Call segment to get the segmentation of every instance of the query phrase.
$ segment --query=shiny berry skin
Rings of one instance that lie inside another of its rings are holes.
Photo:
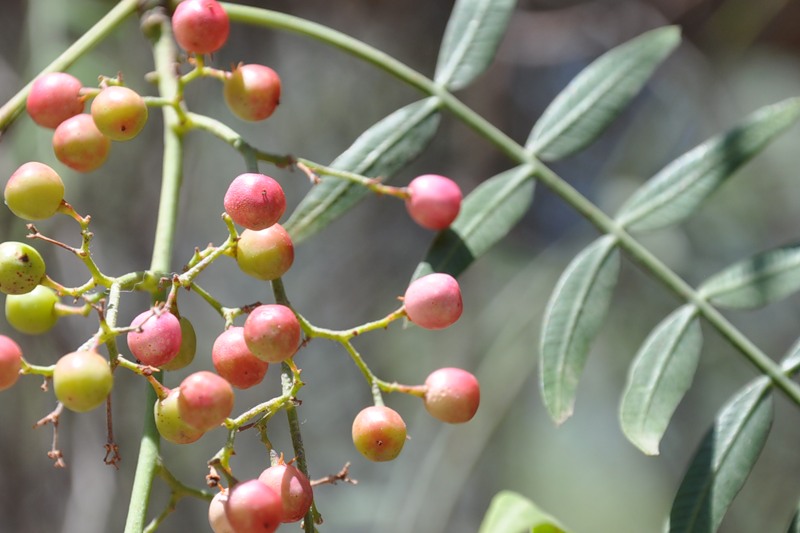
[[[262,472],[258,479],[260,481],[280,495],[282,502],[283,515],[282,522],[297,522],[304,518],[311,506],[313,499],[312,487],[308,478],[302,472],[292,465],[280,464],[269,467]]]
[[[33,290],[45,277],[46,267],[43,259],[36,249],[26,244],[14,241],[0,242],[0,292],[7,294],[24,294]]]
[[[227,77],[224,83],[223,94],[226,103],[234,115],[243,120],[250,121],[258,121],[263,120],[271,116],[279,104],[281,91],[281,82],[277,73],[272,69],[266,66],[257,64],[249,64],[236,67]]]
[[[180,348],[177,355],[172,359],[166,363],[159,366],[160,369],[170,371],[178,370],[186,367],[193,361],[196,353],[196,344],[197,342],[195,329],[189,320],[185,316],[181,316],[180,320],[181,342]]]
[[[255,278],[267,281],[275,280],[288,271],[294,261],[294,247],[288,232],[279,224],[275,224],[261,231],[243,230],[237,243],[236,259],[240,269],[245,273]]]
[[[271,177],[256,173],[244,173],[235,178],[230,185],[224,197],[224,208],[234,222],[247,229],[258,231],[269,227],[278,222],[284,213],[286,206],[285,194],[279,183]]]
[[[158,367],[169,362],[176,357],[181,347],[182,339],[181,326],[178,318],[170,312],[149,310],[141,313],[133,320],[130,327],[138,329],[128,332],[127,337],[128,346],[133,355],[143,364]]]
[[[221,425],[232,411],[234,404],[234,394],[230,384],[223,378],[211,372],[205,371],[198,371],[188,376],[182,381],[178,398],[180,417],[193,427],[202,431],[207,431]]]
[[[406,426],[402,418],[396,411],[384,406],[370,406],[359,412],[352,424],[352,436],[355,447],[363,456],[372,461],[381,462],[393,460],[398,456],[402,449],[406,439]]]
[[[148,116],[148,110],[144,100],[138,93],[129,88],[121,86],[110,86],[101,90],[91,103],[91,115],[98,130],[104,135],[114,141],[127,141],[137,136],[145,126]]]
[[[471,420],[477,411],[480,401],[480,388],[477,378],[472,374],[464,370],[456,368],[443,368],[433,372],[426,378],[425,385],[426,391],[423,399],[426,410],[435,418],[446,423],[463,423]]]
[[[404,296],[404,304],[407,315],[410,320],[421,327],[434,330],[446,328],[456,322],[463,312],[463,304],[459,285],[455,278],[446,273],[433,273],[414,280],[408,287]]]
[[[227,491],[225,492],[218,492],[213,498],[209,505],[208,515],[209,523],[214,533],[236,533],[236,532],[231,525],[225,513],[225,507],[228,497]]]
[[[248,348],[245,342],[242,327],[235,326],[226,330],[215,339],[212,349],[212,361],[217,373],[228,381],[233,386],[240,389],[246,389],[261,383],[268,371],[268,364],[255,356]]]
[[[27,112],[37,124],[46,128],[54,129],[65,120],[84,111],[84,100],[79,93],[82,88],[81,82],[72,75],[61,72],[44,74],[35,80],[27,97],[26,106]]]
[[[251,352],[260,359],[272,363],[279,363],[292,357],[298,348],[302,333],[299,321],[291,309],[278,303],[257,306],[248,316],[243,326],[244,339]]]
[[[18,344],[10,338],[0,334],[0,391],[8,389],[15,384],[18,379],[22,363],[22,351]]]
[[[157,401],[154,405],[154,413],[156,426],[161,436],[168,441],[177,444],[186,444],[194,442],[203,436],[204,432],[189,425],[180,415],[178,404],[179,389],[172,389],[166,398]]]
[[[60,162],[79,172],[89,172],[97,169],[106,161],[110,151],[111,143],[110,139],[97,128],[91,115],[83,113],[69,118],[60,124],[55,130],[52,141],[54,153]]]
[[[172,17],[172,27],[175,38],[179,45],[186,51],[197,54],[208,54],[216,51],[224,45],[229,35],[230,29],[229,17],[219,3],[214,0],[183,0],[176,8]]]
[[[4,191],[5,203],[14,214],[20,218],[33,221],[46,219],[55,214],[63,201],[64,193],[64,184],[57,172],[48,165],[37,162],[27,162],[18,168],[11,176],[6,184]]]
[[[29,334],[41,334],[50,330],[56,323],[58,319],[55,309],[55,305],[59,300],[54,290],[38,285],[30,292],[18,295],[6,295],[5,312],[6,319],[13,328],[22,333]]]
[[[458,185],[451,179],[438,175],[429,174],[419,176],[412,180],[408,186],[409,196],[405,202],[408,213],[415,222],[425,228],[433,230],[442,230],[450,226],[457,216],[460,210],[462,199],[462,194]]]
[[[235,532],[248,533],[272,533],[280,526],[282,517],[282,502],[280,496],[275,491],[256,479],[237,484],[230,490],[227,501],[224,506],[226,515]]]
[[[84,412],[92,410],[104,403],[112,389],[113,383],[113,376],[107,360],[96,352],[92,351],[78,351],[62,356],[57,362],[53,372],[53,386],[56,397],[66,408],[78,412]]]

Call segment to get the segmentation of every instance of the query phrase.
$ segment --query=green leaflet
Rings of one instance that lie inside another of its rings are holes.
[[[465,197],[459,215],[450,228],[439,233],[432,243],[424,259],[418,266],[414,274],[413,279],[432,272],[447,272],[456,277],[475,260],[506,235],[517,223],[527,211],[533,200],[534,184],[531,167],[523,165],[506,171],[486,180]]]
[[[526,498],[512,491],[501,491],[493,498],[482,522],[478,533],[566,533],[566,529],[554,518],[541,510],[532,502]]]
[[[544,402],[552,418],[559,424],[571,416],[578,382],[586,361],[590,343],[596,334],[608,309],[620,266],[620,258],[615,237],[607,235],[598,239],[576,256],[561,276],[548,303],[544,316],[540,350],[540,366],[541,386]]]
[[[331,167],[373,177],[388,178],[417,156],[428,145],[438,126],[440,119],[438,98],[431,97],[408,105],[392,113],[361,134],[351,146],[331,163]],[[322,229],[351,208],[369,193],[366,188],[348,181],[323,176],[321,183],[313,187],[297,207],[284,226],[296,244]]]
[[[696,370],[702,345],[702,336],[696,309],[693,305],[685,305],[674,312],[659,324],[651,333],[638,352],[631,366],[620,409],[620,420],[623,431],[629,440],[648,455],[657,455],[659,443],[677,406],[690,386]]]
[[[619,223],[628,229],[638,231],[655,229],[679,222],[692,214],[705,199],[720,186],[739,168],[766,147],[771,141],[795,122],[800,114],[800,98],[793,98],[763,108],[750,115],[744,122],[724,134],[713,137],[675,160],[646,182],[622,207],[616,217]]]
[[[435,71],[434,81],[452,91],[458,90],[467,86],[489,66],[493,59],[500,41],[504,35],[517,0],[457,0],[455,4],[446,28]]]
[[[680,30],[673,25],[647,32],[607,52],[579,73],[550,104],[536,123],[525,146],[543,160],[556,160],[574,153],[594,140],[617,116],[631,99],[639,92],[656,68],[680,42]]]
[[[759,254],[731,266],[707,280],[698,288],[699,294],[715,305],[730,308],[755,308],[782,299],[800,288],[800,244],[792,244]]]

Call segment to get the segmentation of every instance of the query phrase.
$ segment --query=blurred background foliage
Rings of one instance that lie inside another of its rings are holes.
[[[660,530],[690,455],[724,400],[756,372],[708,327],[699,373],[663,441],[661,457],[646,458],[624,439],[617,422],[618,402],[629,362],[650,329],[681,303],[627,261],[611,312],[594,347],[579,390],[575,416],[558,429],[549,420],[539,397],[536,372],[540,315],[561,269],[596,232],[558,198],[539,186],[532,210],[509,236],[461,277],[466,309],[458,324],[438,333],[396,326],[358,338],[357,347],[379,377],[420,384],[432,369],[458,365],[480,375],[484,400],[476,419],[463,426],[445,427],[430,418],[416,399],[394,395],[386,401],[406,418],[411,438],[398,461],[372,465],[355,453],[350,440],[350,420],[371,398],[362,377],[341,347],[316,339],[296,357],[306,382],[299,411],[312,478],[334,473],[348,460],[358,485],[321,486],[315,493],[328,533],[475,531],[492,496],[500,489],[518,490],[577,532],[643,532]],[[789,0],[521,0],[492,69],[458,96],[520,142],[557,92],[598,54],[646,30],[671,23],[683,27],[684,42],[622,117],[589,149],[554,166],[555,170],[610,213],[640,184],[681,153],[763,105],[800,94],[800,3]],[[37,378],[26,378],[0,397],[0,501],[3,532],[119,532],[126,513],[143,414],[144,382],[120,371],[114,394],[114,431],[123,459],[119,471],[104,465],[105,419],[102,409],[84,415],[64,414],[58,435],[69,469],[55,471],[46,455],[51,443],[50,428],[30,428],[56,404],[51,393],[40,393]],[[190,109],[222,119],[263,149],[328,163],[371,124],[419,96],[377,69],[300,36],[234,25],[230,42],[212,59],[222,69],[240,61],[268,64],[282,76],[284,91],[280,110],[265,123],[242,124],[224,107],[218,82],[202,79],[186,91]],[[298,247],[295,265],[284,279],[292,303],[315,324],[338,329],[378,318],[393,309],[433,235],[410,222],[400,201],[372,196],[352,212]],[[656,253],[693,285],[737,259],[796,239],[800,221],[796,127],[750,164],[686,224],[641,238]],[[0,166],[7,175],[27,159],[51,163],[65,178],[68,201],[93,219],[94,254],[103,271],[115,275],[148,267],[160,181],[160,116],[154,111],[142,136],[115,146],[105,167],[88,175],[76,175],[54,160],[49,133],[22,116],[0,141]],[[306,17],[353,35],[430,75],[453,1],[277,0],[249,3]],[[0,21],[0,98],[4,102],[114,4],[107,0],[5,0]],[[779,397],[776,421],[763,456],[721,528],[724,532],[784,531],[800,493],[798,409]],[[196,247],[223,241],[222,197],[230,180],[245,169],[240,157],[226,145],[200,132],[187,137],[185,181],[173,266],[178,271]],[[427,171],[452,176],[465,191],[513,164],[460,123],[446,116],[430,149],[393,180],[400,185]],[[69,70],[90,86],[99,75],[123,74],[128,85],[144,94],[155,94],[143,77],[153,66],[147,42],[133,19]],[[784,354],[798,335],[799,298],[795,296],[758,312],[730,312],[730,319],[774,358]],[[31,363],[49,364],[84,341],[97,327],[93,319],[67,318],[45,337],[25,337],[0,322],[0,331],[18,339]],[[198,280],[227,306],[272,300],[268,287],[241,274],[231,259],[222,259]],[[164,460],[182,481],[202,486],[206,461],[224,443],[219,429],[189,447],[162,444]],[[198,331],[199,349],[193,369],[211,368],[210,346],[224,324],[200,298],[185,292],[179,303]],[[255,477],[269,462],[254,433],[238,438],[233,467],[238,478]],[[66,284],[79,285],[88,276],[68,252],[38,243],[52,277]],[[205,503],[184,499],[162,528],[164,532],[208,531]],[[303,173],[263,165],[262,170],[280,180],[293,207],[311,187]],[[279,393],[278,372],[273,368],[262,386],[238,394],[236,412]],[[79,228],[62,216],[36,225],[46,235],[77,244]],[[0,230],[3,240],[22,240],[25,225],[2,208]],[[291,458],[284,416],[277,416],[268,426],[274,443]],[[123,298],[120,320],[125,324],[148,304],[143,294]],[[150,514],[161,512],[169,497],[163,484],[156,482]],[[187,370],[166,377],[168,386],[178,383]]]

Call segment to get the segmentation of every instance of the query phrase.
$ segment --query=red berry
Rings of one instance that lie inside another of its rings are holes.
[[[402,418],[396,411],[384,406],[369,406],[357,414],[352,426],[352,437],[356,449],[369,460],[379,462],[394,460],[401,451],[406,439],[406,426]]]
[[[462,314],[463,306],[460,288],[454,277],[444,273],[433,273],[414,280],[407,289],[404,298],[405,309],[409,319],[416,324],[427,329],[443,329],[455,323]]]
[[[218,336],[212,347],[212,362],[218,374],[224,378],[232,385],[240,389],[246,389],[261,383],[268,371],[268,364],[255,356],[248,348],[245,341],[242,327],[231,327]]]
[[[246,173],[236,177],[230,185],[224,197],[224,203],[225,211],[230,215],[234,222],[245,228],[257,231],[268,228],[279,221],[286,208],[286,201],[283,189],[277,181],[266,175],[255,173]]]
[[[298,469],[291,465],[281,464],[266,468],[257,479],[280,495],[282,502],[282,522],[296,522],[302,519],[307,513],[313,501],[313,493],[309,479]]]
[[[91,115],[82,113],[74,116],[62,122],[55,130],[52,143],[55,155],[62,163],[79,172],[90,172],[100,167],[106,160],[110,150],[111,142],[109,138],[101,133],[97,127]]]
[[[412,219],[422,227],[433,230],[442,230],[450,226],[459,213],[462,199],[462,194],[458,185],[452,180],[444,176],[429,174],[419,176],[412,180],[408,186],[409,196],[406,200],[406,207]]]
[[[104,403],[113,386],[113,376],[107,360],[96,352],[87,350],[69,353],[60,358],[53,371],[53,386],[56,397],[66,408],[78,412],[84,412],[92,410]]]
[[[245,230],[241,233],[237,246],[236,259],[241,270],[247,274],[258,279],[270,281],[278,278],[288,271],[294,261],[294,247],[288,232],[279,224],[275,224],[261,231]]]
[[[188,444],[196,441],[205,433],[189,425],[180,415],[178,403],[178,396],[180,393],[180,389],[172,389],[166,398],[157,401],[154,406],[154,413],[156,426],[160,434],[165,440],[178,444]]]
[[[7,389],[14,385],[18,379],[22,363],[22,351],[18,344],[10,338],[0,334],[0,391]]]
[[[0,292],[7,294],[24,294],[33,290],[45,277],[46,267],[43,259],[36,249],[27,244],[13,241],[8,241],[0,244]]]
[[[209,505],[208,515],[209,523],[214,533],[236,533],[236,532],[231,525],[225,513],[225,507],[228,497],[228,491],[224,492],[218,492],[213,498]]]
[[[253,121],[264,120],[273,114],[280,101],[281,83],[279,76],[274,70],[266,66],[257,64],[240,65],[228,75],[224,83],[223,91],[225,100],[232,113],[242,120]]]
[[[127,141],[138,135],[144,127],[148,117],[148,110],[144,99],[136,92],[127,87],[119,86],[110,86],[103,89],[94,99],[91,106],[91,116],[99,131],[109,138],[115,141]]]
[[[230,384],[223,378],[211,372],[205,371],[199,371],[188,376],[181,382],[178,402],[180,417],[193,427],[202,431],[207,431],[223,423],[232,411],[234,403],[234,394]]]
[[[229,35],[229,18],[227,14],[218,2],[214,0],[183,0],[176,8],[172,17],[172,27],[175,38],[179,45],[187,51],[196,54],[208,54],[216,51],[224,45]]]
[[[425,382],[426,391],[424,398],[425,409],[436,419],[449,423],[463,423],[469,421],[476,414],[480,401],[480,390],[478,381],[474,375],[464,370],[456,368],[443,368],[430,373]]]
[[[51,217],[58,209],[63,201],[64,193],[64,184],[57,172],[48,165],[37,162],[27,162],[21,166],[11,175],[4,189],[4,199],[10,210],[18,217],[29,220],[42,220]]]
[[[275,491],[256,479],[240,483],[231,489],[225,506],[225,513],[234,531],[244,533],[272,533],[279,527],[282,517],[282,502],[280,497]]]
[[[260,305],[249,314],[244,324],[244,339],[249,349],[257,357],[264,361],[275,363],[284,361],[292,357],[298,348],[301,338],[301,327],[293,311],[288,307],[278,304]]]
[[[73,76],[62,72],[43,74],[34,81],[26,101],[26,108],[32,119],[39,125],[47,128],[54,129],[63,121],[84,111],[84,100],[79,93],[82,88],[81,82]]]
[[[145,365],[158,367],[169,362],[176,357],[180,349],[182,341],[181,325],[177,317],[170,312],[164,311],[149,310],[139,314],[132,322],[130,327],[138,329],[128,332],[127,337],[128,346],[133,355]]]

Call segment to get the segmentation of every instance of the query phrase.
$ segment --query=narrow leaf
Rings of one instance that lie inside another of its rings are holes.
[[[438,98],[428,98],[401,108],[369,128],[344,152],[331,163],[331,167],[373,177],[388,178],[417,156],[428,145],[438,126],[440,118]],[[300,203],[284,226],[296,243],[316,233],[351,208],[369,193],[366,188],[352,182],[330,177],[323,177],[320,183],[313,188]]]
[[[474,189],[464,200],[459,215],[450,228],[439,233],[432,243],[424,259],[417,268],[414,274],[414,278],[433,272],[447,272],[456,277],[475,260],[506,235],[517,223],[527,211],[533,200],[534,184],[531,167],[519,166],[490,178]]]
[[[680,42],[680,32],[677,27],[671,26],[649,31],[609,51],[597,59],[574,78],[562,92],[554,99],[534,126],[525,146],[543,160],[556,160],[574,153],[594,140],[619,114],[633,97],[640,91],[655,69]]]
[[[565,529],[556,519],[544,512],[528,499],[512,491],[500,491],[492,500],[482,522],[478,533],[566,533]]]
[[[541,385],[544,402],[556,423],[561,423],[571,416],[578,382],[586,361],[590,343],[596,334],[608,309],[619,271],[620,259],[615,237],[608,235],[595,241],[576,256],[561,276],[545,310],[540,350]]]
[[[765,443],[773,418],[773,401],[769,392],[769,379],[761,377],[752,382],[733,397],[721,410],[694,456],[677,492],[670,515],[670,533],[712,533],[716,531],[725,514],[753,467]]]
[[[739,168],[762,150],[775,138],[795,122],[800,115],[800,98],[793,98],[763,108],[750,115],[743,123],[722,135],[715,136],[676,159],[645,183],[623,206],[617,215],[617,220],[629,230],[648,230],[662,227],[679,222],[692,214],[705,199],[718,188]]]
[[[732,308],[756,308],[781,299],[800,289],[800,244],[793,244],[765,252],[733,265],[705,281],[699,288],[699,293],[716,306]]]
[[[702,345],[702,337],[696,308],[692,305],[685,305],[674,312],[654,329],[638,352],[631,366],[620,409],[621,426],[628,439],[648,455],[657,455],[659,443],[677,406],[691,385],[697,366]]]
[[[517,0],[457,0],[455,4],[446,28],[437,63],[434,81],[450,90],[458,90],[467,86],[489,66],[493,59],[500,41],[504,34]]]

